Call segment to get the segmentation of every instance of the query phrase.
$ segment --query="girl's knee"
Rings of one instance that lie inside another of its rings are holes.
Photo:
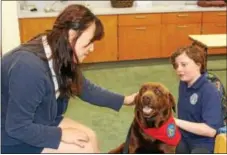
[[[64,128],[68,128],[70,127],[75,128],[77,129],[85,132],[91,140],[96,141],[97,141],[97,137],[95,131],[94,131],[91,129],[82,124],[79,123],[69,118],[64,118],[60,125],[60,127]]]
[[[85,144],[85,147],[83,148],[84,152],[81,153],[97,153],[95,150],[95,149],[92,143],[91,142],[87,142],[89,143]]]
[[[82,124],[79,123],[69,118],[64,118],[60,124],[59,127],[64,128],[75,128],[82,131],[86,133],[89,138],[89,139],[92,144],[94,148],[95,146],[97,151],[98,149],[98,139],[96,134],[95,131],[94,131],[91,129]]]
[[[94,150],[96,149],[94,148],[92,143],[91,142],[87,142],[84,146],[85,147],[80,147],[74,144],[68,144],[61,142],[58,148],[58,149],[43,148],[45,149],[41,152],[44,153],[56,153],[54,154],[59,153],[98,153]]]
[[[88,135],[91,140],[97,141],[97,137],[96,132],[90,129],[87,131],[87,133]]]

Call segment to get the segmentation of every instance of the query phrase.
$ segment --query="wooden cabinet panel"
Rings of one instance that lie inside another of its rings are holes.
[[[224,54],[226,54],[227,53],[227,49],[225,48],[218,48],[216,49],[208,49],[208,54],[211,55]]]
[[[174,51],[183,46],[191,45],[192,43],[193,42],[189,39],[188,35],[193,34],[201,34],[201,24],[187,24],[183,25],[173,24],[165,24],[167,25],[162,25],[161,36],[162,36],[161,45],[161,56],[164,57],[169,57]]]
[[[224,23],[204,23],[202,26],[202,33],[205,34],[220,34],[227,33],[226,28],[226,24]],[[218,49],[208,49],[208,54],[222,54],[227,53],[227,52],[226,48],[220,48]]]
[[[211,12],[203,12],[202,27],[202,33],[205,34],[225,34],[227,33],[226,28],[226,12],[224,11],[218,11],[214,12],[215,11]],[[220,48],[216,49],[208,49],[208,53],[209,55],[216,54],[226,54],[227,52],[226,48]]]
[[[213,11],[211,12],[188,12],[166,13],[145,13],[117,15],[102,15],[98,16],[104,24],[105,36],[101,41],[96,41],[94,45],[94,51],[85,59],[84,63],[113,61],[124,60],[131,60],[152,58],[169,57],[173,51],[180,47],[192,44],[188,37],[189,34],[214,34],[227,33],[226,28],[226,11]],[[52,26],[56,18],[54,17],[46,17],[44,18],[29,18],[19,19],[20,35],[22,44],[38,34],[52,28]],[[226,53],[226,49],[213,49],[208,51],[209,54],[213,54]]]
[[[85,60],[85,63],[90,62],[96,62],[113,61],[117,60],[117,16],[99,16],[100,19],[103,23],[105,31],[105,37],[100,41],[95,42],[94,47],[94,52],[89,55]],[[38,34],[43,32],[46,30],[51,29],[53,25],[56,18],[52,17],[54,18],[29,18],[19,19],[20,31],[21,42],[23,43],[29,40]]]
[[[202,13],[198,12],[192,12],[194,13],[190,12],[191,13],[186,12],[183,12],[179,13],[164,13],[162,16],[162,24],[186,24],[201,23],[201,21]]]
[[[202,23],[226,23],[226,11],[219,11],[215,12],[203,12],[203,16]]]
[[[119,60],[130,60],[143,59],[154,58],[158,58],[161,56],[160,51],[160,39],[161,25],[155,25],[151,26],[125,26],[119,27]]]
[[[161,22],[161,14],[135,14],[131,15],[120,15],[118,21],[118,25],[121,26],[142,26],[146,25],[147,27],[147,25],[160,24]]]
[[[225,33],[227,32],[226,29],[226,23],[204,23],[202,26],[202,33],[205,34],[220,34]]]
[[[53,17],[49,18],[45,17],[47,18],[29,18],[19,19],[19,23],[20,31],[21,42],[23,43],[31,39],[38,34],[44,32],[45,30],[52,29],[52,27],[56,18]]]
[[[85,59],[84,63],[96,62],[115,61],[117,60],[117,54],[118,48],[117,50],[118,45],[117,40],[117,16],[113,15],[114,16],[99,16],[99,18],[102,22],[104,26],[105,35],[103,39],[100,41],[96,41],[94,45],[94,50],[91,54],[90,52],[89,56]]]

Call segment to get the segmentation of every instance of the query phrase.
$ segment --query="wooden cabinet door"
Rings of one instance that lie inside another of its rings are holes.
[[[203,24],[202,33],[205,34],[224,34],[222,33],[226,34],[227,33],[226,28],[226,23],[205,23]],[[216,49],[208,49],[208,54],[223,54],[227,53],[227,52],[226,48],[218,48]]]
[[[94,47],[94,51],[85,59],[85,63],[90,62],[96,62],[113,61],[117,60],[117,16],[99,16],[100,19],[103,23],[105,31],[105,37],[100,41],[95,42]],[[23,43],[29,40],[38,34],[44,32],[45,30],[52,29],[55,19],[54,17],[50,18],[31,18],[19,19],[20,30],[21,42]]]
[[[161,52],[161,56],[164,57],[168,57],[175,51],[179,48],[183,46],[191,45],[192,43],[193,42],[189,39],[188,35],[197,34],[201,34],[201,24],[184,24],[186,25],[180,24],[167,24],[162,26],[162,30]]]
[[[150,26],[123,26],[119,27],[119,54],[119,60],[130,60],[141,59],[156,58],[160,57],[160,40],[161,26],[159,25],[154,25]]]
[[[202,29],[202,34],[225,34],[227,33],[226,26],[226,11],[215,11],[211,12],[203,12]],[[226,48],[218,48],[214,49],[208,49],[208,53],[209,55],[216,54],[226,54],[227,52]]]
[[[202,27],[202,33],[205,34],[220,34],[227,33],[226,28],[227,24],[226,26],[226,23],[204,23]]]
[[[104,26],[105,35],[103,39],[100,41],[96,41],[94,44],[94,51],[88,55],[89,56],[85,59],[84,63],[99,62],[116,61],[117,59],[117,46],[118,48],[117,39],[117,16],[113,15],[114,16],[99,16],[99,18],[102,22]]]
[[[52,29],[52,27],[56,18],[52,17],[48,18],[47,17],[45,18],[29,18],[19,19],[20,34],[21,42],[22,43],[23,43],[31,39],[40,33],[44,32],[45,30]]]

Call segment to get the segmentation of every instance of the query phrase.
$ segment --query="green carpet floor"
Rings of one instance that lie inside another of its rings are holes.
[[[104,63],[92,65],[83,65],[83,71],[84,75],[93,82],[99,85],[112,91],[127,95],[138,91],[142,83],[153,81],[154,82],[161,82],[170,90],[177,100],[178,92],[178,80],[176,76],[172,67],[167,59],[161,60],[154,60],[132,61],[116,63]],[[123,107],[118,113],[110,109],[94,106],[84,102],[77,98],[75,99],[71,99],[69,106],[65,115],[75,120],[84,124],[94,130],[98,136],[101,152],[105,153],[121,144],[125,140],[127,133],[128,129],[133,118],[133,107]],[[226,56],[213,56],[209,57],[208,68],[219,68],[226,67]],[[217,71],[213,72],[220,78],[226,88],[226,70],[224,71]]]

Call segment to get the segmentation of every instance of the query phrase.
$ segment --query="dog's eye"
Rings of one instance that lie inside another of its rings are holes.
[[[158,88],[154,88],[154,90],[155,94],[161,96],[162,94],[162,93]]]
[[[147,89],[147,87],[143,87],[141,90],[141,93],[144,93]]]

